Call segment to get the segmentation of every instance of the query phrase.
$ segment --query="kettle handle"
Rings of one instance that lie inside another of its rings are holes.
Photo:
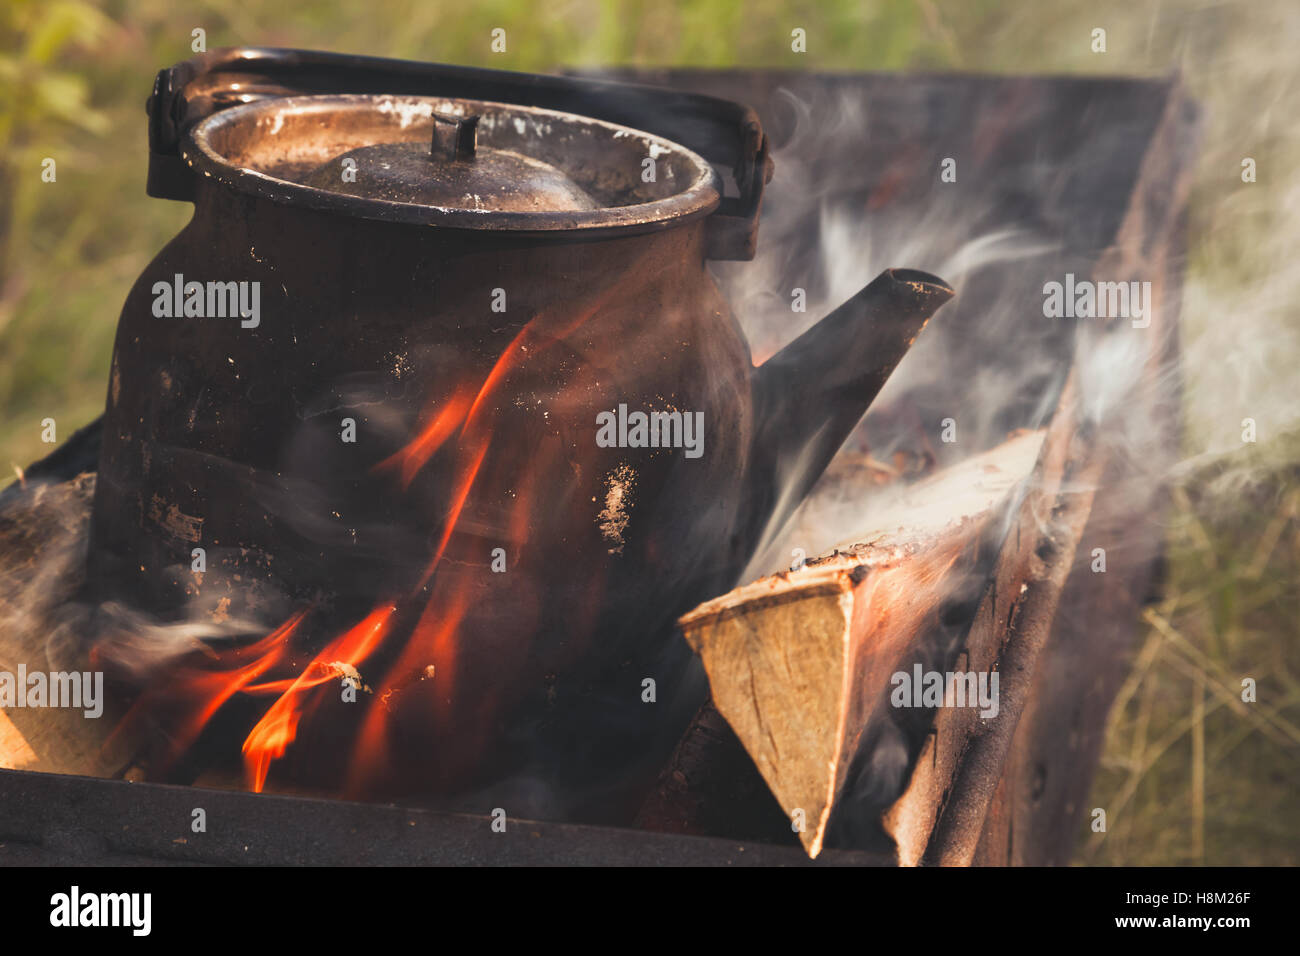
[[[192,201],[196,176],[179,155],[179,142],[194,124],[224,108],[274,97],[342,93],[378,93],[464,97],[573,112],[645,131],[680,143],[734,177],[738,195],[724,197],[708,221],[706,258],[722,260],[753,259],[763,190],[774,169],[758,115],[747,106],[711,96],[616,81],[570,76],[551,76],[316,51],[250,47],[213,50],[159,71],[148,103],[150,158],[147,192],[153,197]]]

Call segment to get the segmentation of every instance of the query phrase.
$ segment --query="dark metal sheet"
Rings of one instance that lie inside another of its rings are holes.
[[[505,832],[493,832],[491,818],[404,808],[6,770],[0,772],[0,865],[113,865],[154,863],[240,865],[602,865],[699,866],[810,865],[801,850],[753,843],[610,828],[507,819]],[[816,865],[893,865],[888,857],[854,852],[826,852]],[[196,808],[206,811],[206,833],[193,833],[190,825]]]

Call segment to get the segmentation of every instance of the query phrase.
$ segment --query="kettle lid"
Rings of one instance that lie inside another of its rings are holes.
[[[437,97],[359,94],[267,98],[216,112],[195,126],[180,147],[181,158],[208,177],[272,199],[381,220],[441,224],[460,228],[544,231],[618,227],[655,228],[710,214],[721,202],[722,184],[714,168],[696,153],[667,139],[595,118],[522,105]]]
[[[393,202],[485,211],[575,211],[598,209],[597,202],[562,170],[548,163],[510,149],[478,148],[477,139],[478,113],[465,116],[434,112],[430,144],[399,142],[357,147],[323,163],[303,178],[304,185]]]

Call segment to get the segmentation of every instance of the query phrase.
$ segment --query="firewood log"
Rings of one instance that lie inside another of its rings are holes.
[[[87,473],[65,481],[31,468],[26,478],[5,490],[0,500],[0,671],[17,677],[20,667],[28,674],[78,671],[84,673],[93,669],[79,638],[75,605],[69,603],[84,580],[85,543],[95,476]],[[11,707],[0,712],[0,768],[105,776],[117,774],[129,760],[127,755],[105,746],[113,731],[114,719],[107,711],[98,718],[87,718],[84,707]]]
[[[1031,431],[914,484],[892,489],[887,501],[866,506],[869,515],[845,545],[799,569],[760,578],[700,606],[679,620],[687,641],[700,656],[709,678],[714,705],[734,730],[794,826],[810,857],[820,853],[830,816],[864,732],[888,704],[891,675],[904,665],[914,644],[939,627],[946,601],[978,567],[984,535],[994,530],[1035,466],[1044,433]]]

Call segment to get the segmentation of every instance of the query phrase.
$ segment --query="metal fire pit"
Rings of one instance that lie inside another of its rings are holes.
[[[504,831],[493,830],[494,819],[404,808],[12,771],[0,771],[0,865],[310,865],[314,866],[541,865],[803,866],[812,864],[798,848],[623,829],[507,819]],[[892,857],[848,851],[828,853],[815,862],[821,865],[892,866]],[[207,832],[195,833],[191,826],[196,807],[205,811]]]

